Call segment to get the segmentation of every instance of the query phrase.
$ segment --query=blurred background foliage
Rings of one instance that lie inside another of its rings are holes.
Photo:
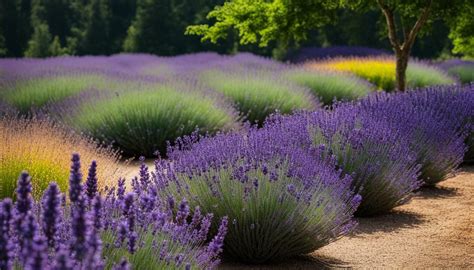
[[[229,31],[228,38],[217,43],[201,42],[198,36],[184,35],[187,25],[212,23],[205,16],[217,5],[222,5],[225,0],[0,0],[0,57],[42,57],[64,55],[108,55],[124,52],[139,52],[163,55],[174,55],[204,51],[214,51],[220,53],[235,53],[241,51],[246,51],[279,59],[301,47],[323,47],[339,45],[362,46],[391,50],[387,38],[384,19],[380,11],[374,8],[367,8],[361,12],[348,9],[337,10],[336,19],[309,33],[307,40],[299,44],[284,42],[271,42],[264,49],[256,45],[239,45],[237,33]],[[434,21],[422,35],[417,39],[411,55],[420,58],[447,58],[456,52],[460,57],[466,50],[453,50],[453,45],[461,42],[458,37],[474,29],[470,20],[460,14],[459,19],[464,21],[452,30],[444,21]],[[473,48],[462,39],[463,44],[457,44],[458,48]],[[472,10],[465,10],[466,14],[471,14]]]

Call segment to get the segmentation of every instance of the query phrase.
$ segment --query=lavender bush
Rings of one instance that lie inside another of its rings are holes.
[[[283,80],[277,76],[279,73],[269,72],[264,70],[239,72],[224,72],[212,70],[204,73],[201,77],[210,87],[216,91],[220,92],[234,102],[235,105],[244,117],[244,118],[252,123],[262,124],[269,115],[278,111],[285,114],[291,113],[295,110],[309,110],[317,108],[318,104],[311,94],[309,90],[287,80]]]
[[[358,107],[351,104],[338,105],[334,111],[320,111],[312,113],[299,114],[287,117],[276,116],[266,123],[266,129],[271,129],[275,132],[291,132],[294,143],[305,149],[318,149],[328,156],[334,156],[337,160],[338,165],[343,172],[352,175],[352,186],[362,197],[362,201],[355,215],[368,216],[386,212],[403,203],[410,197],[412,191],[416,190],[421,184],[417,179],[419,168],[416,162],[415,157],[403,135],[393,131],[390,126],[369,115],[364,115]]]
[[[201,215],[198,208],[194,209],[192,218],[190,214],[192,210],[185,201],[181,201],[179,209],[175,209],[173,204],[161,204],[155,188],[143,189],[139,193],[131,192],[125,194],[124,181],[120,180],[117,189],[109,189],[105,198],[101,197],[92,186],[96,178],[92,177],[87,180],[87,187],[83,186],[79,156],[74,153],[72,161],[68,202],[55,183],[51,183],[45,192],[41,201],[34,201],[31,194],[32,189],[30,176],[26,172],[22,173],[18,181],[17,195],[14,203],[9,199],[0,200],[0,269],[7,269],[174,269],[212,269],[219,263],[219,257],[227,230],[227,218],[223,217],[216,234],[207,245],[205,245],[213,214]],[[139,180],[142,188],[149,184],[148,179],[142,174]]]
[[[334,160],[322,158],[316,149],[312,154],[286,143],[292,140],[283,133],[274,133],[270,130],[261,129],[242,134],[221,134],[213,138],[203,138],[196,144],[189,138],[182,140],[178,146],[172,149],[170,156],[171,162],[157,161],[156,179],[163,193],[177,197],[182,196],[188,199],[191,205],[199,205],[204,213],[212,212],[216,217],[229,216],[229,231],[225,241],[224,255],[243,262],[258,263],[282,260],[289,257],[310,252],[329,243],[350,231],[355,224],[351,219],[354,212],[360,202],[360,196],[350,191],[351,177],[335,170]]]
[[[337,72],[325,72],[321,71],[317,72],[302,68],[292,68],[283,73],[284,76],[290,80],[304,87],[308,87],[315,96],[325,104],[329,105],[336,100],[354,100],[363,97],[376,90],[375,87],[368,82],[358,77],[343,73]]]
[[[109,96],[101,95],[90,95],[85,102],[81,102],[77,105],[70,105],[75,102],[66,102],[59,107],[60,119],[76,129],[100,140],[119,147],[126,156],[141,155],[153,157],[157,150],[164,155],[166,148],[166,141],[172,141],[181,136],[189,134],[198,129],[203,133],[213,134],[220,130],[228,130],[236,127],[237,113],[230,107],[210,95],[206,96],[204,92],[193,91],[189,90],[190,85],[180,84],[152,85],[141,91],[118,93]]]
[[[452,76],[457,77],[462,83],[467,84],[473,82],[474,82],[474,62],[472,61],[463,60],[457,59],[452,59],[440,63],[438,66]]]
[[[465,142],[468,147],[468,152],[464,155],[464,160],[469,161],[474,161],[474,84],[458,87],[460,86],[437,86],[424,89],[418,93],[410,92],[403,98],[410,101],[416,109],[422,111],[427,109],[431,111],[439,118],[443,121],[447,129],[459,132],[462,135],[467,136]]]
[[[464,141],[472,124],[472,109],[472,103],[461,102],[464,98],[456,98],[457,93],[450,95],[448,90],[445,94],[440,94],[443,88],[420,90],[392,95],[380,94],[371,96],[361,102],[362,110],[382,121],[386,121],[395,130],[407,137],[410,147],[414,151],[418,163],[422,164],[421,177],[427,185],[433,185],[445,179],[452,174],[462,161],[466,148]],[[465,98],[472,98],[472,90],[467,90]],[[455,111],[464,112],[459,115],[450,112],[451,108]],[[469,121],[464,125],[459,124],[465,121]],[[446,102],[451,104],[447,107]]]

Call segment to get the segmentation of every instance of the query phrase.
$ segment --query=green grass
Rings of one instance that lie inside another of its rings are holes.
[[[217,105],[215,100],[198,92],[183,92],[175,90],[173,86],[166,86],[162,85],[139,91],[127,92],[107,98],[82,103],[76,113],[66,119],[68,123],[78,129],[91,135],[96,138],[119,146],[127,155],[138,155],[153,156],[155,151],[165,152],[167,140],[173,142],[178,137],[190,134],[198,128],[202,133],[209,132],[210,134],[233,127],[236,121],[235,114],[228,109]]]
[[[282,80],[268,75],[268,73],[263,72],[256,74],[241,74],[235,73],[231,74],[217,71],[210,71],[202,73],[202,79],[213,89],[218,92],[222,93],[233,101],[239,111],[246,119],[252,123],[263,123],[266,117],[277,111],[284,114],[288,114],[295,110],[300,110],[304,109],[311,110],[317,107],[316,103],[307,89],[301,87],[286,80]]]
[[[333,100],[353,100],[367,95],[376,89],[367,82],[354,76],[350,76],[345,74],[330,72],[320,72],[302,69],[293,69],[284,72],[284,76],[290,80],[300,85],[311,89],[312,93],[321,100],[324,104],[328,105],[332,104]]]

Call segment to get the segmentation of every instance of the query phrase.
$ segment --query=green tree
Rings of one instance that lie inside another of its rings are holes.
[[[81,4],[86,1],[80,0],[31,0],[31,24],[34,29],[38,25],[43,24],[47,25],[49,29],[49,33],[54,37],[58,37],[62,47],[67,47],[69,38],[73,37],[73,30],[76,28],[80,28],[76,25],[83,23],[81,12],[83,13],[82,6],[74,6],[77,4]]]
[[[0,34],[0,57],[6,56],[7,52],[5,45],[5,41],[3,35]]]
[[[453,47],[453,52],[463,54],[469,57],[474,58],[474,5],[469,5],[462,9],[460,13],[455,16],[450,22],[452,26],[449,36],[453,41],[454,49]]]
[[[20,56],[22,52],[18,48],[19,37],[18,32],[20,9],[19,1],[15,0],[0,0],[0,34],[3,38],[3,49],[6,56]]]
[[[81,43],[80,54],[89,54],[93,55],[108,54],[111,46],[109,44],[110,39],[109,24],[110,17],[109,12],[108,0],[91,0],[90,4],[88,5],[86,10],[87,14],[87,18],[85,24],[85,28],[83,36]]]
[[[143,52],[166,55],[170,55],[175,54],[175,48],[173,45],[173,40],[177,40],[177,36],[181,34],[173,31],[178,23],[176,15],[175,17],[173,2],[172,0],[138,0],[136,16],[132,24],[128,30],[126,39],[123,47],[125,51],[132,52]]]
[[[60,43],[59,38],[58,36],[55,36],[52,42],[49,47],[49,56],[59,56],[68,54],[68,52],[67,48],[63,48]]]
[[[137,0],[109,0],[108,3],[110,16],[109,17],[109,49],[109,53],[117,53],[122,51],[123,44],[125,39],[127,35],[127,30],[131,24],[136,12]]]
[[[28,57],[44,58],[45,57],[51,56],[50,50],[50,46],[52,39],[51,33],[50,33],[48,25],[44,24],[39,24],[34,28],[34,32],[32,37],[28,44],[28,48],[25,52],[25,56]]]
[[[468,6],[473,6],[474,2],[466,0],[443,1],[439,0],[368,0],[364,1],[342,0],[338,1],[310,0],[230,0],[223,5],[217,7],[207,15],[216,22],[212,25],[205,24],[189,26],[186,31],[187,34],[203,35],[202,40],[209,40],[215,43],[218,39],[227,37],[229,30],[234,29],[238,32],[241,44],[257,43],[261,46],[267,46],[270,40],[279,40],[285,42],[293,41],[300,42],[306,39],[308,32],[326,24],[335,18],[339,8],[351,8],[361,12],[376,6],[382,13],[386,21],[387,35],[396,57],[396,74],[397,88],[402,91],[406,88],[406,70],[412,48],[418,34],[436,19],[453,20],[460,11]]]

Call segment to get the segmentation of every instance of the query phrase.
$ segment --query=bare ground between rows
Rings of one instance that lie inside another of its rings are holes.
[[[296,258],[280,264],[252,266],[229,262],[223,263],[220,269],[227,270],[244,269],[312,269],[349,268],[363,269],[386,268],[426,269],[427,268],[474,269],[474,166],[463,167],[456,176],[447,180],[432,188],[422,188],[408,204],[398,207],[388,214],[376,217],[359,219],[359,226],[351,236],[345,237],[304,257]]]

